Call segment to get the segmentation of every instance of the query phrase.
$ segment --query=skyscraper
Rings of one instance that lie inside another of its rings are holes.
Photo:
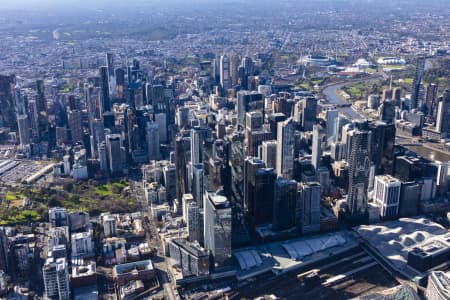
[[[15,105],[15,107],[17,115],[23,115],[27,113],[27,107],[26,100],[23,94],[22,95],[21,87],[18,85],[16,85],[14,89]]]
[[[267,141],[263,141],[262,144],[262,159],[265,163],[267,168],[271,168],[275,169],[276,167],[277,153],[277,141],[275,140],[271,140]]]
[[[246,113],[249,112],[259,110],[263,112],[263,120],[264,118],[264,98],[261,93],[245,91],[239,91],[237,94],[237,106],[238,124],[244,127],[246,126]]]
[[[203,199],[205,183],[204,182],[204,173],[203,164],[193,164],[192,167],[192,193],[194,201],[197,203],[200,208],[204,207],[203,206]]]
[[[375,175],[384,174],[393,174],[394,157],[395,135],[395,124],[387,124],[384,122],[378,121],[370,122],[369,125],[371,133],[371,160],[375,165]]]
[[[25,114],[17,116],[17,120],[19,132],[19,137],[20,143],[22,147],[26,145],[30,144],[31,140],[30,133],[30,126],[28,116]]]
[[[29,117],[29,121],[31,132],[31,138],[33,142],[39,142],[39,136],[40,138],[39,129],[39,118],[38,114],[37,104],[35,100],[30,100],[28,105],[29,107],[28,115]]]
[[[146,136],[148,155],[148,159],[151,160],[156,160],[160,159],[160,152],[159,133],[159,129],[157,124],[148,122],[146,128]]]
[[[374,190],[374,200],[376,204],[380,207],[380,217],[385,218],[397,218],[399,211],[399,207],[401,187],[401,181],[389,175],[381,175],[375,177]]]
[[[251,201],[251,199],[253,191],[252,189],[255,185],[255,178],[257,170],[265,167],[265,163],[261,160],[253,157],[248,157],[245,159],[244,166],[244,210],[248,212],[249,206],[249,201]]]
[[[437,100],[438,85],[434,83],[432,83],[428,85],[426,92],[426,98],[425,96],[426,103],[427,115],[430,116],[434,116],[435,114],[436,98]]]
[[[121,136],[118,134],[110,134],[106,136],[106,148],[108,161],[108,165],[109,171],[111,176],[121,175],[123,170],[122,165],[123,161],[122,163]]]
[[[273,226],[275,230],[284,230],[292,228],[296,225],[296,221],[298,214],[297,209],[297,182],[294,180],[289,180],[282,177],[278,177],[275,182],[274,189],[274,196],[273,219]]]
[[[175,143],[175,157],[176,177],[177,186],[176,190],[177,195],[177,199],[181,199],[183,195],[187,192],[187,181],[186,158],[186,150],[184,144],[184,140],[182,136],[177,136]]]
[[[37,90],[36,101],[38,121],[39,126],[38,127],[39,136],[42,140],[46,141],[48,138],[48,130],[47,107],[47,100],[45,96],[45,90],[44,81],[42,80],[37,80],[36,82]]]
[[[220,83],[223,90],[226,91],[231,88],[230,68],[230,63],[229,58],[225,55],[224,55],[220,57]]]
[[[276,168],[278,176],[282,176],[288,178],[292,178],[293,174],[294,149],[295,139],[295,127],[293,119],[289,117],[289,119],[283,122],[278,122],[277,137],[277,153]]]
[[[312,131],[313,127],[313,126],[316,122],[317,118],[316,116],[317,112],[317,99],[313,97],[307,97],[306,99],[302,100],[301,105],[302,103],[302,129],[305,131]]]
[[[13,92],[16,80],[15,75],[4,76],[6,75],[0,75],[0,105],[2,108],[0,111],[0,117],[1,115],[0,124],[3,127],[13,128],[15,129],[17,125],[16,120],[14,96],[14,92]]]
[[[317,175],[317,171],[320,166],[321,162],[322,150],[322,146],[323,128],[319,125],[314,125],[313,127],[313,131],[312,152],[312,165]]]
[[[125,97],[124,93],[125,91],[125,70],[121,68],[119,68],[115,70],[116,91],[115,96],[119,99],[124,99]]]
[[[192,129],[191,130],[191,163],[193,164],[197,164],[203,162],[203,144],[207,137],[210,132],[210,130],[206,128],[196,127]]]
[[[309,233],[316,232],[320,231],[320,219],[321,213],[320,209],[321,191],[321,185],[317,182],[309,182],[307,183],[302,183],[298,184],[299,200],[300,208],[296,210],[300,212],[300,219],[298,222],[302,233]]]
[[[111,109],[111,103],[109,89],[110,89],[109,84],[108,66],[101,66],[99,70],[100,74],[100,78],[101,98],[101,111],[102,113],[109,112]]]
[[[336,136],[337,129],[337,120],[339,116],[338,111],[335,109],[331,109],[326,111],[326,127],[327,145],[329,146],[333,142],[337,142],[338,136]]]
[[[440,99],[438,106],[436,122],[436,130],[442,134],[444,136],[448,136],[448,135],[450,131],[450,90],[446,90],[443,95]]]
[[[413,89],[411,98],[410,109],[417,109],[421,107],[423,99],[423,91],[422,80],[424,72],[425,66],[425,57],[421,56],[420,56],[417,61],[415,77],[413,83]]]
[[[3,227],[0,227],[0,270],[8,271],[8,265],[9,267],[8,260],[8,239],[6,235]]]
[[[69,280],[68,265],[65,258],[60,258],[56,259],[52,258],[48,258],[44,265],[42,269],[45,291],[46,296],[50,298],[56,298],[62,300],[70,300],[70,291]]]
[[[232,86],[236,86],[238,83],[239,76],[238,75],[238,70],[240,63],[239,55],[233,54],[230,59],[230,70],[231,82]]]
[[[247,214],[251,225],[256,226],[264,224],[271,224],[273,221],[274,199],[274,185],[276,178],[276,173],[274,169],[270,168],[259,168],[250,182],[247,182],[247,194],[248,198],[247,205]]]
[[[221,267],[229,264],[232,256],[231,250],[232,228],[232,215],[230,203],[226,197],[220,193],[210,192],[205,192],[204,197],[204,245],[206,250],[210,251],[213,257],[215,267]]]
[[[364,220],[367,216],[367,198],[368,182],[371,163],[370,158],[371,133],[368,130],[368,126],[367,121],[358,120],[354,122],[355,129],[348,133],[351,137],[350,146],[350,152],[348,157],[349,171],[349,180],[347,201],[348,209],[348,215],[351,219]]]
[[[202,232],[203,234],[203,228],[201,228],[200,214],[200,210],[198,204],[194,201],[187,203],[187,209],[186,207],[187,215],[187,220],[186,220],[188,232],[188,240],[191,242],[197,241],[201,243],[203,240]]]
[[[83,137],[82,116],[82,112],[78,110],[70,110],[68,113],[68,120],[69,126],[71,133],[71,139],[73,143],[83,141]]]

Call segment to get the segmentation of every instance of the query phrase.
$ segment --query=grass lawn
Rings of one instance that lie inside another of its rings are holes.
[[[22,200],[26,196],[23,193],[17,192],[8,191],[5,197],[5,200],[10,201]]]
[[[18,210],[11,213],[0,221],[0,225],[25,224],[31,222],[36,222],[41,220],[41,217],[36,210]]]
[[[403,65],[387,65],[383,66],[383,68],[384,71],[395,70],[401,70],[405,69],[405,66]]]
[[[404,78],[403,81],[404,84],[412,85],[414,80],[413,78]]]
[[[304,90],[309,91],[313,90],[313,88],[308,82],[304,82],[302,83],[298,86]]]

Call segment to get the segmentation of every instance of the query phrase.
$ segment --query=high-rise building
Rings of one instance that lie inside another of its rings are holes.
[[[277,141],[275,140],[271,140],[267,141],[263,141],[262,144],[262,159],[265,163],[267,168],[271,168],[275,169],[276,168],[277,150]]]
[[[174,159],[176,171],[176,189],[177,199],[181,199],[183,195],[187,192],[188,188],[187,174],[186,165],[186,153],[185,144],[184,140],[182,136],[177,136],[175,143],[175,152]]]
[[[264,98],[261,93],[246,91],[239,91],[237,94],[237,106],[238,124],[246,128],[246,113],[253,111],[258,111],[256,110],[262,111],[264,120]]]
[[[232,256],[231,250],[232,230],[232,213],[230,203],[226,197],[220,193],[210,192],[205,192],[204,197],[204,248],[210,252],[214,260],[215,267],[221,267],[229,264]]]
[[[329,146],[332,142],[336,142],[338,138],[338,136],[336,136],[337,129],[337,120],[339,116],[338,111],[335,109],[330,109],[326,111],[326,127],[327,145]]]
[[[69,222],[67,210],[66,208],[57,207],[54,207],[50,208],[48,213],[49,217],[49,221],[52,227],[56,227],[69,226]]]
[[[316,232],[320,231],[320,219],[321,213],[320,209],[321,191],[321,185],[317,182],[310,182],[306,183],[298,183],[298,193],[299,201],[300,208],[296,210],[300,212],[300,219],[298,222],[302,233],[309,233]]]
[[[101,98],[101,112],[103,113],[111,111],[111,103],[109,89],[110,91],[109,82],[108,67],[106,66],[101,66],[99,70],[100,74],[100,78]]]
[[[6,271],[7,272],[9,268],[8,257],[8,239],[6,235],[3,227],[0,227],[0,270]]]
[[[192,167],[192,191],[193,199],[201,209],[203,206],[203,198],[205,185],[204,178],[204,169],[203,164],[193,164]]]
[[[225,145],[227,156],[228,165],[226,166],[223,178],[225,190],[230,197],[232,197],[234,204],[243,208],[243,198],[244,200],[243,191],[244,178],[243,173],[244,167],[245,149],[244,134],[240,131],[234,131],[227,137],[228,141]]]
[[[146,128],[146,136],[148,155],[148,159],[151,160],[156,160],[160,159],[160,152],[159,133],[159,129],[157,124],[148,122]]]
[[[203,238],[202,234],[203,232],[203,228],[201,228],[200,215],[200,211],[199,207],[195,201],[194,201],[187,203],[187,209],[186,207],[187,214],[187,218],[186,222],[188,231],[188,240],[191,242],[197,241],[201,243],[203,242]]]
[[[397,106],[398,104],[399,106],[401,99],[402,89],[399,87],[397,87],[393,89],[393,100],[395,100]]]
[[[167,117],[166,113],[157,113],[159,114],[155,114],[155,122],[158,126],[159,132],[159,139],[160,143],[166,143],[168,138],[167,125]]]
[[[45,90],[44,81],[42,80],[37,80],[36,82],[37,90],[36,101],[38,121],[38,128],[39,136],[41,140],[46,141],[48,138],[48,130],[47,107],[47,100],[45,96]]]
[[[14,89],[15,107],[17,115],[23,115],[27,113],[27,107],[26,98],[22,93],[21,87],[18,85],[16,85]]]
[[[106,142],[104,141],[98,144],[98,159],[100,167],[100,170],[105,173],[107,173],[109,168],[108,169],[109,161],[108,163],[108,158],[106,146]]]
[[[230,59],[230,69],[231,83],[233,87],[237,85],[238,84],[239,76],[238,69],[239,71],[240,60],[239,56],[235,54],[233,54]]]
[[[395,135],[395,124],[387,124],[384,122],[378,121],[370,122],[369,125],[371,133],[371,159],[375,166],[375,175],[386,174],[393,174],[394,157]]]
[[[276,230],[284,230],[292,228],[297,224],[297,219],[299,214],[298,210],[299,208],[297,204],[297,182],[294,180],[289,180],[282,177],[278,177],[275,182],[274,187],[274,195],[273,218],[273,228]]]
[[[45,291],[46,296],[50,298],[54,298],[62,300],[69,300],[70,298],[69,274],[68,269],[68,265],[65,258],[61,258],[55,259],[53,257],[47,259],[42,269]]]
[[[348,216],[353,219],[363,219],[367,217],[367,199],[368,183],[371,163],[370,158],[371,133],[368,129],[367,121],[358,120],[354,122],[355,129],[348,133],[351,138],[350,145],[350,152],[348,158],[347,157],[349,168],[349,180],[347,201],[348,209]]]
[[[307,97],[307,98],[301,101],[302,109],[302,129],[305,131],[312,131],[314,123],[315,124],[316,124],[317,118],[316,116],[317,112],[317,99],[313,97]]]
[[[382,103],[387,100],[392,100],[393,98],[393,90],[391,89],[383,89],[382,96]]]
[[[261,130],[263,125],[264,120],[263,119],[263,115],[261,111],[252,111],[246,113],[246,120],[245,124],[246,126],[246,130],[251,131],[249,132],[254,131]]]
[[[204,142],[210,134],[210,130],[206,128],[196,127],[192,129],[191,130],[191,163],[194,164],[202,163],[203,161],[203,144]]]
[[[31,138],[33,142],[39,142],[39,136],[40,138],[39,129],[39,113],[37,110],[37,104],[35,100],[30,100],[28,105],[29,107],[28,115],[29,117],[30,130],[31,134]]]
[[[436,161],[437,173],[436,182],[436,186],[438,190],[442,195],[446,196],[446,195],[448,191],[448,179],[449,181],[448,172],[449,166],[448,162],[446,163]]]
[[[435,114],[436,102],[438,90],[438,85],[434,83],[432,83],[428,85],[426,92],[425,102],[426,106],[426,112],[428,116],[434,116]]]
[[[251,131],[247,129],[246,132],[246,139],[247,143],[246,148],[246,152],[247,156],[260,156],[260,152],[261,146],[264,141],[269,140],[273,137],[269,129],[265,126],[259,130],[257,130]]]
[[[1,116],[0,123],[1,127],[16,128],[17,124],[16,121],[15,106],[14,95],[14,88],[16,81],[15,75],[10,75],[8,76],[4,75],[0,75],[0,104],[2,108],[0,111],[0,118]]]
[[[294,119],[290,118],[283,122],[278,122],[277,137],[277,151],[276,170],[278,175],[288,178],[292,178],[293,174],[294,149],[295,139],[295,125],[293,120]]]
[[[176,177],[176,170],[175,165],[171,164],[170,164],[163,168],[163,171],[164,185],[166,189],[167,201],[168,199],[169,203],[173,201],[177,196],[176,191],[177,193],[176,184],[177,186]],[[178,214],[182,215],[182,207],[181,203],[182,201],[182,197],[181,199],[177,199],[178,203],[176,203],[177,205],[177,210]]]
[[[224,55],[220,57],[220,83],[223,90],[226,91],[231,88],[230,68],[230,63],[229,58],[225,55]]]
[[[121,136],[118,134],[110,134],[106,136],[106,148],[108,163],[108,168],[111,176],[121,175],[123,170],[122,154],[121,143]]]
[[[179,128],[186,128],[189,126],[190,110],[188,107],[181,106],[183,107],[177,107],[176,120],[177,118],[176,123]]]
[[[401,190],[401,182],[396,178],[389,175],[381,175],[375,176],[374,191],[374,199],[375,203],[379,206],[380,210],[380,217],[388,219],[396,218],[398,216]]]
[[[68,113],[68,122],[71,133],[71,139],[73,143],[83,141],[83,137],[82,116],[82,112],[78,110],[70,110]]]
[[[24,115],[19,115],[17,116],[17,120],[19,132],[19,140],[22,147],[26,145],[30,144],[31,140],[30,131],[30,127],[29,120],[27,115],[23,114]]]
[[[422,79],[424,74],[425,66],[425,57],[420,56],[417,61],[415,77],[413,83],[413,89],[411,98],[410,109],[420,109],[423,101],[423,90]]]
[[[323,129],[320,125],[314,125],[313,128],[312,152],[312,165],[316,173],[319,167],[320,169],[321,163],[322,149]]]
[[[276,178],[276,173],[274,169],[270,168],[259,168],[253,176],[247,183],[247,195],[248,199],[247,204],[247,214],[249,221],[252,226],[256,226],[264,224],[272,224],[273,220],[274,200],[274,186]]]
[[[436,124],[436,130],[445,136],[448,136],[450,131],[450,90],[445,90],[443,95],[440,99],[438,106]]]
[[[394,123],[395,117],[395,104],[394,100],[388,99],[383,102],[379,108],[379,116],[380,120],[381,120],[389,124],[390,124]]]
[[[244,210],[248,212],[249,206],[249,201],[251,201],[252,194],[253,190],[252,189],[255,185],[255,176],[258,169],[265,168],[265,164],[262,160],[252,157],[248,157],[245,159],[244,166],[244,175],[243,179],[244,183],[243,189],[244,187]]]

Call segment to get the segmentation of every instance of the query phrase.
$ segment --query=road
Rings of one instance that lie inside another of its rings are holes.
[[[158,249],[158,253],[156,257],[152,260],[155,268],[157,272],[159,282],[163,289],[164,290],[154,296],[156,297],[163,292],[163,296],[165,299],[174,300],[180,299],[177,292],[172,285],[168,275],[168,268],[166,260],[160,243],[157,239],[158,239],[158,234],[156,229],[153,224],[149,221],[147,228],[147,238],[149,245],[153,246]],[[132,187],[135,195],[136,203],[141,211],[148,220],[151,220],[149,209],[148,201],[145,199],[142,179],[137,178],[132,181],[133,182]]]

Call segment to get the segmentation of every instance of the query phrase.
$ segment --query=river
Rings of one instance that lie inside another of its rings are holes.
[[[436,161],[446,162],[450,161],[450,154],[443,153],[436,150],[430,149],[423,146],[405,146],[410,150],[423,157],[431,161]],[[343,86],[350,82],[346,82],[328,86],[322,91],[328,103],[332,104],[341,105],[346,103],[336,92]],[[356,111],[350,107],[338,107],[337,110],[351,120],[360,119],[365,119],[365,116]],[[426,67],[430,67],[431,63],[427,60]],[[372,78],[365,81],[379,80],[378,79]],[[355,83],[359,81],[354,81],[351,83]],[[362,82],[362,80],[358,82]]]
[[[347,104],[337,93],[337,92],[341,87],[345,85],[345,83],[340,83],[342,84],[331,85],[325,88],[322,92],[324,95],[328,103],[339,105]],[[363,116],[350,107],[338,107],[337,110],[341,113],[348,117],[351,120],[364,118]]]

